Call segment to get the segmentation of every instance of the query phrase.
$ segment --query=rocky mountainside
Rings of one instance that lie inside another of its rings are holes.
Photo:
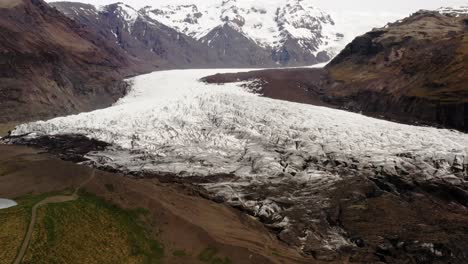
[[[125,4],[121,3],[113,4],[99,8],[94,6],[80,3],[64,2],[50,3],[64,14],[88,28],[111,43],[115,44],[116,48],[129,55],[139,65],[144,69],[153,67],[160,68],[211,67],[220,66],[224,64],[231,66],[242,66],[231,57],[227,57],[219,58],[214,51],[210,49],[204,44],[197,41],[166,26]]]
[[[445,8],[437,11],[421,11],[414,14],[410,17],[389,25],[385,28],[375,30],[357,38],[344,49],[327,67],[331,77],[330,99],[350,110],[380,114],[389,118],[400,117],[431,124],[436,124],[468,131],[468,13],[462,9],[449,9]]]
[[[55,2],[51,4],[69,17],[89,27],[106,39],[118,44],[121,48],[141,61],[151,64],[152,60],[166,59],[168,67],[264,67],[309,65],[328,61],[344,47],[349,37],[345,39],[344,28],[337,26],[330,15],[317,8],[308,0],[275,1],[266,3],[241,0],[213,0],[201,3],[180,5],[161,5],[156,3],[138,10],[124,3],[118,3],[101,7],[69,2]],[[379,23],[371,20],[363,22],[368,24],[368,29]],[[353,32],[345,32],[352,35],[357,33]]]
[[[259,79],[260,92],[271,97],[280,99],[283,89],[300,93],[306,92],[311,99],[327,105],[402,122],[433,125],[468,131],[468,48],[468,13],[466,8],[444,8],[436,11],[420,11],[407,18],[377,29],[358,37],[351,43],[323,69],[272,70],[260,72],[212,76],[205,79],[209,82],[228,82],[242,80]],[[288,100],[300,102],[298,98],[289,96]]]
[[[336,54],[337,50],[334,46],[341,40],[343,34],[336,31],[334,20],[329,15],[313,6],[309,1],[300,0],[276,1],[266,4],[259,1],[225,0],[221,1],[209,1],[203,6],[193,4],[156,7],[148,7],[142,10],[154,19],[172,27],[180,32],[193,37],[215,48],[220,48],[219,41],[226,46],[224,38],[233,39],[238,34],[251,41],[265,51],[271,53],[274,62],[281,65],[301,65],[312,64],[327,61]],[[226,52],[234,52],[238,46],[226,47]]]
[[[125,94],[126,84],[121,81],[123,76],[130,73],[131,63],[125,55],[108,43],[51,7],[41,0],[8,0],[0,2],[0,123],[12,121],[26,121],[52,117],[58,115],[76,113],[110,105],[118,98]]]

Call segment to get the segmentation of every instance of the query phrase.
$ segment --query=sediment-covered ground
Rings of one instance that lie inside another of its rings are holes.
[[[157,259],[151,259],[151,263],[193,264],[198,263],[253,263],[310,263],[313,259],[302,256],[294,249],[281,242],[255,219],[226,206],[201,198],[196,189],[182,184],[165,184],[155,179],[133,179],[122,174],[106,172],[60,160],[40,150],[21,146],[0,145],[0,196],[18,201],[18,206],[0,211],[0,263],[12,263],[17,253],[27,229],[32,206],[47,198],[80,187],[79,200],[65,203],[45,205],[38,208],[38,216],[32,239],[25,256],[24,263],[49,263],[55,261],[62,263],[83,263],[83,261],[105,263],[125,263],[129,258],[134,263],[147,263],[148,258],[144,258],[147,240],[154,240],[158,242]],[[141,230],[145,231],[146,238],[141,237]],[[132,219],[140,215],[145,217]],[[127,232],[132,234],[129,239]]]

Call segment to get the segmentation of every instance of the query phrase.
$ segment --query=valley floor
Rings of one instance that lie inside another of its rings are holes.
[[[128,95],[107,109],[18,126],[4,142],[39,146],[62,157],[108,171],[131,175],[141,180],[111,177],[105,180],[118,180],[124,194],[138,190],[138,198],[127,197],[122,201],[110,195],[111,201],[126,206],[152,208],[154,203],[162,207],[161,214],[150,215],[157,220],[166,209],[177,216],[179,220],[168,219],[172,224],[182,219],[211,229],[210,237],[229,245],[246,242],[243,246],[261,257],[257,262],[269,263],[279,260],[265,253],[265,245],[283,242],[288,244],[287,254],[273,250],[273,256],[287,257],[286,263],[301,263],[303,255],[318,261],[361,263],[383,262],[388,263],[448,263],[465,263],[468,258],[465,253],[468,236],[466,231],[468,198],[468,135],[456,131],[399,124],[339,110],[261,97],[255,89],[255,81],[217,85],[202,83],[201,78],[219,72],[236,72],[240,70],[214,70],[161,71],[132,78],[133,88]],[[185,192],[228,204],[246,213],[242,214],[223,205],[215,209],[214,204],[201,198],[192,200],[176,196],[182,185]],[[257,235],[250,239],[252,230],[226,220],[220,210],[256,230],[265,230],[261,238],[270,240],[259,242]],[[112,192],[98,185],[94,192],[109,194],[117,189],[112,182]],[[165,193],[166,187],[176,188],[175,196]],[[152,198],[155,193],[164,193],[157,202]],[[252,222],[248,215],[252,215],[264,223]],[[174,201],[180,201],[181,206],[174,207]],[[246,264],[250,257],[238,261]],[[158,188],[165,181],[169,186]]]

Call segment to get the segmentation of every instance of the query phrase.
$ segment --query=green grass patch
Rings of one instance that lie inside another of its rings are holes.
[[[173,256],[178,257],[183,257],[188,255],[186,251],[184,250],[174,250],[172,253]]]
[[[230,259],[226,257],[222,258],[222,257],[217,256],[219,251],[215,248],[206,248],[198,255],[199,260],[205,263],[214,264],[230,264],[232,263]]]
[[[111,184],[105,184],[105,186],[106,190],[110,192],[114,192],[115,190],[114,186]]]
[[[0,264],[11,264],[14,260],[18,252],[27,230],[29,218],[31,213],[20,206],[16,206],[6,209],[0,210]]]
[[[47,197],[65,193],[53,192],[55,193],[49,193],[38,195],[27,195],[14,199],[18,205],[14,207],[2,210],[0,210],[0,264],[6,263],[11,264],[18,253],[21,245],[24,239],[31,217],[32,207]]]
[[[44,225],[47,235],[47,243],[52,246],[55,244],[56,240],[56,233],[55,222],[53,218],[49,215],[45,215],[44,220]]]
[[[64,203],[52,204],[42,207],[38,211],[38,217],[32,241],[23,263],[103,263],[161,263],[164,253],[164,247],[157,241],[150,237],[142,224],[144,217],[148,214],[147,210],[140,209],[134,210],[124,210],[101,199],[91,194],[81,192],[78,200]]]

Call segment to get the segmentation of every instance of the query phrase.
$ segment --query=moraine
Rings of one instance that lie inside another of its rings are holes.
[[[377,178],[383,176],[405,177],[417,182],[443,181],[455,185],[463,184],[468,175],[468,135],[450,130],[404,125],[371,118],[344,111],[265,98],[237,84],[211,85],[200,82],[200,78],[220,72],[236,72],[245,70],[216,70],[177,70],[156,72],[132,78],[133,88],[129,94],[107,109],[18,126],[12,135],[28,135],[25,139],[48,135],[79,134],[112,144],[104,150],[88,153],[87,157],[94,166],[113,168],[127,172],[147,172],[194,180],[217,198],[245,210],[258,217],[269,226],[282,231],[280,237],[295,237],[292,242],[304,249],[317,232],[322,232],[321,247],[335,250],[352,243],[338,226],[323,231],[312,228],[325,217],[316,209],[329,207],[327,192],[333,189],[336,183],[355,177]]]

